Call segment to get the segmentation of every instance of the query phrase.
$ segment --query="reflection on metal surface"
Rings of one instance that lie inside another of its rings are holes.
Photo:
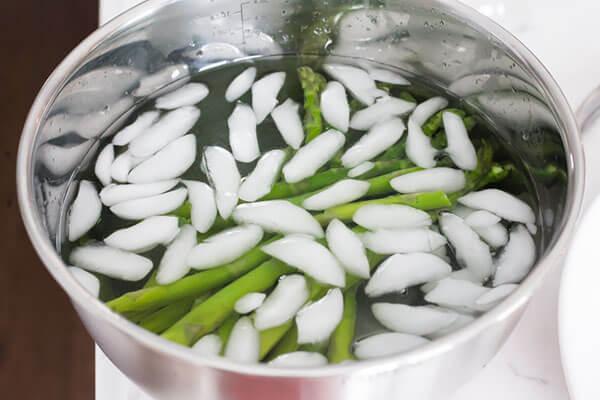
[[[137,69],[128,67],[120,67],[115,65],[92,69],[82,74],[71,80],[66,84],[64,89],[57,98],[54,105],[55,109],[68,109],[71,113],[78,114],[85,114],[100,111],[108,104],[118,103],[123,98],[123,94],[128,88],[132,88],[136,86],[143,72]]]
[[[485,72],[466,75],[456,80],[449,85],[448,89],[455,94],[461,97],[466,97],[477,94],[489,92],[490,90],[499,91],[507,91],[511,90],[515,91],[524,92],[537,97],[541,95],[535,89],[535,87],[520,78],[516,76],[496,72],[493,71],[488,73]]]
[[[145,97],[151,95],[155,95],[163,88],[175,82],[178,82],[177,87],[172,87],[173,90],[186,83],[186,79],[189,75],[189,67],[185,64],[177,64],[175,65],[170,65],[162,69],[144,76],[140,78],[138,87],[133,91],[133,95],[139,97]]]
[[[42,129],[45,138],[56,143],[65,142],[67,135],[78,135],[82,140],[96,138],[100,137],[109,127],[112,123],[118,119],[134,105],[134,101],[132,97],[122,97],[115,102],[103,105],[100,109],[92,108],[86,112],[80,113],[63,112],[55,114],[46,120]],[[70,108],[64,107],[58,109],[72,110]],[[68,142],[78,141],[74,138]]]

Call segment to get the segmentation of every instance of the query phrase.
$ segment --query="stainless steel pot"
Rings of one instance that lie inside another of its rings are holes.
[[[326,2],[299,0],[150,0],[103,26],[81,43],[57,68],[41,90],[30,111],[20,142],[17,174],[20,209],[31,240],[50,273],[67,292],[90,334],[112,361],[131,379],[157,398],[180,399],[374,399],[405,398],[415,400],[445,398],[490,360],[515,326],[533,292],[541,285],[548,271],[562,260],[578,216],[582,199],[584,170],[583,155],[576,122],[561,91],[543,66],[518,40],[484,17],[454,0],[380,0],[368,1],[330,0]],[[165,341],[115,314],[81,288],[66,269],[56,247],[64,235],[64,205],[73,197],[68,188],[75,172],[94,157],[99,136],[111,134],[144,96],[179,85],[189,74],[235,59],[300,52],[344,56],[344,62],[360,63],[360,57],[401,68],[462,96],[469,106],[483,110],[497,126],[501,137],[515,148],[539,198],[539,263],[519,289],[501,304],[465,328],[412,352],[379,360],[307,370],[285,370],[256,365],[236,365],[224,359],[202,359],[178,345]],[[547,182],[539,172],[549,161],[564,166],[569,182]]]

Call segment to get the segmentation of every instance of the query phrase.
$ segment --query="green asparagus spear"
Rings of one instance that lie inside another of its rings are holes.
[[[402,174],[417,171],[418,169],[403,171],[398,170],[407,169],[414,165],[411,161],[405,158],[405,151],[406,141],[402,140],[390,148],[377,159],[373,168],[355,179],[368,179],[372,184],[371,189],[367,196],[379,195],[394,192],[388,182],[393,178]],[[321,189],[347,177],[348,168],[332,168],[297,183],[291,184],[284,182],[276,183],[269,194],[261,200],[265,200],[285,198],[295,204],[301,204],[303,200],[317,193]],[[442,128],[434,137],[431,143],[437,148],[442,149],[447,146],[445,134]],[[471,117],[464,118],[467,130],[471,130],[475,124],[475,120]],[[389,172],[388,176],[379,176]],[[455,108],[447,110],[454,112]],[[396,174],[391,171],[397,171]]]
[[[271,192],[260,200],[271,200],[292,197],[311,192],[321,189],[347,177],[348,168],[334,168],[318,173],[297,183],[278,182],[273,185]],[[356,178],[359,179],[367,179],[399,169],[409,168],[413,165],[411,161],[405,158],[405,151],[406,141],[402,140],[395,145],[391,147],[383,154],[378,158],[373,169]],[[464,120],[468,130],[472,129],[476,121],[471,117],[466,117]],[[442,148],[446,148],[445,137],[445,132],[439,137],[445,142]]]
[[[195,299],[183,299],[162,308],[144,318],[139,324],[143,327],[155,333],[160,334],[171,326],[191,309],[201,303],[212,295],[213,291],[209,291]]]
[[[235,226],[232,220],[225,221],[221,219],[220,222],[217,226],[213,226],[208,232],[204,233],[197,233],[197,241],[201,242],[207,238],[229,227]],[[159,285],[156,279],[158,272],[158,265],[152,272],[149,278],[144,285],[143,288],[148,288],[153,287]],[[191,205],[190,208],[185,208],[187,202],[180,207],[182,213],[191,211]]]
[[[350,203],[330,208],[319,214],[314,216],[322,225],[326,225],[332,220],[336,218],[344,222],[351,222],[354,214],[358,209],[364,205],[371,204],[399,204],[408,205],[415,208],[427,211],[451,206],[452,204],[447,195],[442,191],[430,192],[410,194],[396,195],[370,200]]]
[[[191,297],[196,297],[207,291],[221,286],[250,271],[270,257],[264,253],[258,247],[253,249],[238,259],[227,265],[190,275],[168,285],[145,288],[125,294],[107,303],[110,308],[119,313],[159,308],[179,300]],[[265,242],[264,244],[277,240],[281,236],[277,236]]]
[[[240,315],[236,313],[232,313],[222,324],[217,330],[217,333],[220,338],[223,345],[220,354],[223,355],[228,341],[232,331],[235,324],[239,319]]]
[[[465,172],[466,184],[464,188],[460,191],[451,195],[452,198],[460,194],[460,195],[465,194],[475,189],[480,181],[485,177],[490,170],[493,164],[493,148],[483,139],[477,151],[477,166],[474,170]]]
[[[218,214],[209,232],[203,233],[198,233],[198,243],[210,236],[221,231],[235,225],[231,220],[225,220],[220,216]],[[177,216],[177,217],[185,219],[189,219],[191,215],[191,203],[187,199],[180,207],[170,213],[169,215]]]
[[[463,110],[454,108],[448,108],[443,110],[442,110],[430,117],[425,123],[422,127],[422,129],[425,135],[430,136],[437,132],[443,124],[443,113],[448,112],[452,112],[458,115],[463,119],[467,113]]]
[[[232,312],[236,301],[243,296],[252,292],[262,292],[272,287],[283,274],[294,272],[293,268],[276,259],[272,259],[262,263],[260,266],[226,286],[197,307],[192,310],[166,331],[161,336],[174,342],[189,346],[206,334],[211,332],[228,318]]]
[[[390,84],[389,83],[376,81],[376,88],[384,91],[389,95],[391,88],[392,85]]]
[[[320,96],[327,83],[325,78],[322,75],[315,72],[309,67],[304,66],[297,69],[301,85],[304,91],[304,107],[305,111],[304,122],[304,127],[306,138],[306,144],[323,132],[323,126],[320,105]]]
[[[393,178],[413,172],[421,170],[423,168],[413,167],[414,168],[401,169],[366,180],[371,185],[368,192],[364,195],[367,197],[393,193],[394,191],[390,184],[390,182]],[[411,164],[411,162],[406,160],[399,161],[386,161],[376,162],[374,168],[380,171],[384,170],[388,170],[390,166],[400,168]],[[299,206],[302,206],[303,201],[327,188],[285,199],[290,202]],[[361,179],[360,176],[355,179]]]
[[[111,279],[103,275],[96,273],[92,274],[98,278],[100,284],[100,288],[99,299],[105,302],[110,300],[116,297],[113,285],[111,283]]]
[[[473,190],[478,190],[484,187],[494,183],[500,182],[508,176],[509,172],[505,167],[506,166],[496,163],[494,163],[490,168],[486,175],[476,184]]]
[[[139,325],[144,328],[152,332],[159,334],[171,326],[190,310],[195,300],[192,298],[188,299],[183,299],[166,306],[148,316],[140,321]]]
[[[267,360],[271,360],[281,355],[293,352],[297,350],[299,346],[298,341],[298,333],[296,324],[293,322],[291,327],[279,342],[268,355]]]
[[[398,160],[404,159],[406,156],[406,139],[402,138],[399,142],[394,145],[390,147],[382,154],[377,158],[377,161]]]
[[[430,118],[430,122],[426,122],[423,128],[427,130],[429,136],[432,136],[431,143],[434,148],[438,150],[441,150],[447,147],[445,131],[441,125],[442,123],[441,114],[438,113]],[[406,158],[406,140],[402,139],[401,141],[387,149],[384,153],[377,158],[378,161],[395,160]],[[477,122],[473,117],[468,116],[463,118],[467,131],[471,131],[475,126]],[[443,111],[449,111],[454,112],[463,110],[449,109]],[[464,115],[464,111],[458,114],[460,115]],[[435,117],[439,114],[439,118]]]
[[[403,140],[401,145],[395,145],[386,151],[386,156],[381,155],[378,161],[397,160],[404,158],[404,153],[405,141]],[[328,166],[334,168],[343,166],[341,160],[345,150],[341,149],[328,163]],[[416,101],[409,92],[401,91],[398,97],[409,102],[416,102]],[[352,100],[350,104],[351,114],[363,108],[362,104],[356,100]],[[377,87],[390,93],[393,85],[387,83],[377,82]]]
[[[152,273],[144,285],[143,288],[148,288],[153,287],[158,285],[158,282],[156,281],[156,277],[158,273],[158,267],[155,267],[152,272]]]
[[[430,142],[433,148],[437,150],[441,150],[446,149],[448,145],[445,130],[442,129],[432,135],[431,142]]]
[[[269,353],[268,359],[272,359],[280,355],[298,350],[300,347],[297,341],[297,328],[295,323],[289,322],[277,328],[281,328],[276,331],[279,336],[277,338],[271,331],[263,344],[261,331],[261,359],[265,354]],[[308,301],[313,301],[322,297],[327,293],[328,287],[323,286],[312,280],[311,289],[311,294]],[[367,256],[370,268],[372,270],[386,257],[367,250]],[[346,273],[346,284],[344,291],[357,285],[361,280],[361,278]],[[325,343],[320,343],[315,346],[308,345],[303,347],[304,351],[312,351],[325,352]],[[359,232],[364,231],[359,227],[355,227],[352,231]],[[273,349],[269,354],[271,347]],[[277,345],[273,348],[276,343]]]
[[[392,179],[396,178],[396,177],[423,170],[419,167],[412,167],[395,171],[367,180],[370,184],[369,190],[365,196],[367,197],[395,193],[395,192],[390,183]]]
[[[366,107],[366,106],[356,99],[354,98],[349,102],[350,114],[351,115],[352,115],[356,112]]]
[[[277,345],[281,342],[282,338],[286,336],[289,331],[294,327],[294,320],[290,320],[285,323],[281,325],[271,328],[260,331],[260,354],[259,356],[261,360],[266,357],[273,347]]]
[[[121,313],[124,317],[128,319],[132,322],[137,324],[144,320],[146,318],[150,316],[158,310],[154,307],[153,309],[149,309],[138,311],[129,311]]]
[[[417,103],[417,101],[413,95],[410,92],[406,91],[401,91],[398,97],[403,100],[415,103]]]
[[[414,167],[414,164],[409,160],[405,158],[393,158],[395,159],[382,160],[378,160],[374,162],[373,168],[353,179],[361,179],[365,180],[378,177],[388,173],[409,168]]]
[[[295,183],[279,182],[274,184],[269,194],[268,194],[260,200],[271,200],[285,198],[302,194],[308,192],[314,191],[329,185],[347,177],[349,169],[345,168],[334,168],[316,174],[301,181]]]
[[[327,356],[330,363],[337,363],[354,358],[351,349],[355,334],[356,317],[356,310],[357,306],[356,299],[358,285],[354,285],[344,293],[344,310],[342,319],[334,331],[330,339]]]
[[[260,359],[264,358],[289,330],[294,325],[293,320],[291,320],[279,326],[267,329],[260,332],[260,340],[261,344],[260,351]],[[315,280],[309,277],[307,277],[309,283],[310,289],[309,297],[307,302],[316,300],[322,297],[327,293],[328,287],[324,286]],[[323,243],[325,241],[321,240],[319,241]]]
[[[438,150],[442,150],[446,148],[448,144],[447,145],[447,140],[445,130],[442,128],[435,132],[432,136],[431,143],[434,148]],[[467,131],[471,131],[475,126],[477,124],[476,120],[472,117],[464,117],[463,121],[467,130]]]
[[[463,189],[448,196],[452,203],[455,204],[458,198],[472,191],[481,189],[490,184],[498,182],[508,177],[509,171],[501,165],[497,163],[493,163],[493,148],[483,139],[482,143],[478,151],[478,165],[475,170],[465,172],[466,184]]]
[[[463,121],[467,130],[467,131],[471,131],[477,124],[477,120],[473,117],[469,116],[467,116],[463,118]]]
[[[175,216],[176,216],[180,218],[190,218],[191,212],[191,204],[188,200],[176,209],[169,214]]]
[[[388,256],[375,253],[370,250],[366,250],[367,257],[369,264],[370,270],[373,271],[377,265]],[[354,275],[346,274],[346,284],[344,290],[347,290],[360,283],[362,279]],[[366,232],[366,229],[358,226],[351,229],[356,233]]]

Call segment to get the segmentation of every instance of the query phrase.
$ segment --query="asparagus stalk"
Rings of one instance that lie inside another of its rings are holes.
[[[139,325],[155,333],[160,334],[171,326],[191,309],[201,303],[209,297],[211,296],[212,292],[208,292],[195,299],[192,298],[180,300],[162,308],[149,315],[139,322]]]
[[[327,339],[323,341],[316,343],[309,343],[300,345],[299,343],[296,343],[294,347],[291,343],[287,343],[287,348],[280,349],[280,351],[291,352],[295,351],[314,352],[320,353],[325,355],[327,351],[329,344],[329,340]],[[297,342],[297,328],[295,331],[296,336],[295,337]],[[275,355],[275,357],[284,353],[283,352]]]
[[[438,150],[442,150],[446,148],[448,144],[447,145],[447,140],[445,130],[442,128],[432,135],[431,143],[434,148]],[[467,130],[467,131],[471,131],[475,126],[477,124],[476,120],[472,117],[464,117],[463,121]]]
[[[505,178],[508,173],[498,164],[493,164],[493,148],[483,139],[477,153],[478,163],[476,170],[465,172],[466,184],[464,188],[458,192],[452,193],[449,197],[452,202],[455,203],[457,199],[467,193],[484,187],[491,183]]]
[[[431,142],[433,147],[438,150],[441,150],[447,147],[445,131],[441,126],[442,120],[439,113],[429,119],[431,120],[424,125],[427,130],[429,136],[432,136]],[[378,157],[378,161],[393,160],[398,160],[406,157],[406,140],[403,139],[393,146],[387,149],[385,153]],[[471,131],[475,126],[477,122],[473,117],[468,116],[463,118],[467,131]],[[460,111],[463,110],[449,109],[443,111],[453,111],[451,110]],[[464,115],[464,111],[460,113],[456,112],[460,115]],[[436,121],[431,121],[434,117]],[[439,120],[439,122],[437,116],[439,114]]]
[[[283,274],[294,272],[293,268],[276,259],[272,259],[264,262],[258,267],[222,289],[198,306],[193,309],[161,335],[163,337],[174,342],[189,346],[206,334],[211,332],[217,327],[224,322],[233,311],[235,303],[241,297],[252,292],[262,292],[272,287]]]
[[[403,204],[424,210],[431,210],[451,206],[450,199],[442,192],[433,192],[431,193],[423,193],[391,196],[379,199],[350,203],[330,208],[323,213],[315,216],[320,223],[325,224],[329,223],[332,219],[337,218],[345,222],[350,222],[353,215],[361,206],[368,204]],[[457,198],[474,189],[490,183],[478,182],[484,177],[490,169],[492,161],[493,149],[483,140],[482,145],[478,154],[479,166],[475,171],[467,172],[467,184],[464,190],[460,191],[460,195],[452,197]],[[369,197],[393,193],[395,193],[389,182],[395,177],[422,170],[419,166],[391,172],[368,180],[370,187],[365,197]],[[304,200],[316,193],[310,193],[288,199],[288,200],[300,206]],[[506,175],[500,176],[498,167],[496,168],[494,177],[489,178],[497,181]],[[397,161],[397,165],[407,165],[411,161],[402,160]],[[381,166],[387,161],[379,161]]]
[[[297,327],[294,322],[293,326],[286,334],[269,355],[268,359],[271,360],[281,355],[297,351],[301,351],[325,353],[329,342],[325,341],[321,343],[299,345],[298,340],[298,334]]]
[[[280,182],[274,184],[269,194],[268,194],[260,200],[271,200],[285,198],[302,194],[307,192],[311,192],[332,184],[346,177],[349,169],[345,168],[334,168],[316,174],[299,182],[294,183]]]
[[[158,285],[158,282],[156,281],[156,277],[158,273],[158,267],[155,267],[152,272],[149,278],[144,285],[143,288],[150,288]]]
[[[271,192],[260,200],[267,200],[280,199],[294,197],[308,193],[314,194],[318,190],[331,185],[347,177],[349,168],[333,168],[328,170],[318,173],[311,177],[296,183],[279,182],[273,185]],[[413,165],[411,161],[406,159],[386,159],[388,160],[377,161],[372,169],[355,179],[369,179],[383,174],[401,169],[408,168]]]
[[[327,83],[325,78],[320,74],[313,71],[310,67],[302,66],[297,69],[301,85],[304,91],[304,107],[305,111],[304,122],[304,127],[306,138],[306,144],[323,132],[323,126],[320,105],[320,93],[324,90]]]
[[[171,212],[170,215],[176,216],[180,218],[184,218],[189,219],[191,214],[191,204],[189,201],[185,201],[183,204],[176,209]],[[220,216],[217,217],[220,218]]]
[[[447,207],[448,198],[442,192],[437,193],[428,193],[390,196],[385,198],[347,204],[331,208],[322,214],[316,216],[319,221],[324,224],[337,217],[345,221],[350,221],[354,213],[361,206],[365,204],[405,204],[426,210]],[[169,290],[164,294],[152,291],[148,294],[141,291],[129,293],[109,303],[116,311],[124,312],[139,311],[138,306],[131,309],[126,308],[128,303],[146,304],[143,309],[154,308],[166,305],[173,301],[186,297],[182,291],[176,290],[180,295],[175,298],[169,295]],[[368,196],[385,194],[393,191],[389,183],[394,177],[419,170],[415,167],[397,171],[370,179],[371,187]],[[376,164],[375,171],[381,171],[396,166],[406,165],[408,161],[403,160],[394,162],[381,162]],[[484,144],[485,151],[480,151],[483,164],[488,165],[491,161],[491,147]],[[195,283],[188,277],[171,285],[180,285],[188,289],[196,287]],[[469,182],[478,182],[478,177],[485,176],[481,167],[472,173]],[[473,183],[460,193],[454,194],[453,200],[457,199],[462,194],[474,189]],[[497,167],[494,171],[495,175],[488,179],[501,180]],[[155,285],[155,280],[151,278],[148,282],[147,286]],[[307,196],[303,196],[294,200],[301,202]],[[255,265],[266,259],[264,255]],[[143,314],[140,319],[145,318],[147,314]],[[206,271],[203,275],[214,271]],[[258,253],[260,250],[254,249]],[[481,183],[477,186],[482,187]],[[148,297],[152,300],[147,301]],[[189,281],[190,285],[186,285]]]
[[[303,194],[316,191],[332,184],[347,177],[348,168],[331,168],[296,183],[279,182],[274,184],[270,192],[260,200],[268,200],[279,199],[297,196]],[[377,159],[374,166],[371,170],[360,176],[356,179],[367,179],[396,170],[407,168],[413,166],[412,162],[405,158],[405,152],[406,140],[401,140],[389,149]],[[436,148],[444,149],[447,145],[445,138],[445,132],[442,130],[439,134],[434,137],[432,143]],[[471,130],[476,124],[475,119],[467,116],[464,120],[467,130]],[[187,215],[185,212],[179,213],[183,216],[189,215],[189,210]],[[436,140],[440,143],[436,147]],[[440,125],[441,123],[441,113],[440,115]],[[460,110],[464,115],[464,111]]]
[[[291,320],[279,326],[265,330],[260,332],[261,344],[260,359],[264,358],[273,348],[289,331],[295,324],[293,320]],[[308,278],[310,283],[310,293],[307,302],[318,300],[326,294],[329,287],[323,285],[311,278]],[[324,244],[323,240],[319,241]]]
[[[251,250],[240,258],[229,264],[205,271],[190,275],[168,285],[145,288],[125,294],[107,303],[110,308],[119,313],[133,312],[159,308],[176,301],[191,297],[196,297],[208,291],[219,287],[250,271],[270,257],[264,253],[258,247]],[[269,243],[281,237],[277,236],[262,244]]]
[[[149,309],[138,311],[130,311],[121,313],[124,317],[128,319],[132,322],[137,324],[144,320],[146,318],[153,314],[155,311],[156,313],[156,308],[152,308],[154,309]]]
[[[279,343],[281,343],[282,337],[286,337],[291,328],[295,329],[295,325],[293,319],[283,324],[278,326],[260,331],[260,350],[259,357],[261,360],[265,358],[270,351]]]
[[[442,191],[430,192],[411,194],[396,195],[370,200],[350,203],[330,208],[319,214],[314,216],[322,225],[326,225],[332,220],[336,218],[346,223],[351,222],[354,214],[358,209],[364,205],[371,204],[401,204],[410,206],[419,209],[427,211],[442,208],[450,207],[452,204],[447,195]]]
[[[277,344],[269,354],[267,358],[269,361],[281,355],[293,352],[297,350],[299,346],[298,341],[298,335],[297,328],[296,324],[292,322],[292,326],[285,334],[281,340]]]
[[[400,92],[398,96],[399,98],[409,102],[417,103],[417,101],[413,95],[409,92],[404,90]]]
[[[357,99],[353,98],[349,103],[350,113],[351,115],[360,110],[366,107],[365,106],[359,101]]]
[[[225,220],[220,216],[218,214],[213,225],[209,231],[205,233],[198,233],[197,241],[200,242],[210,236],[223,230],[233,226],[235,224],[230,220]],[[180,207],[173,211],[169,214],[184,219],[189,220],[191,213],[191,203],[187,199]]]
[[[378,161],[397,160],[404,159],[406,156],[406,139],[404,138],[397,143],[389,148],[381,155],[377,159]]]
[[[442,115],[446,112],[452,112],[458,115],[462,118],[466,117],[466,112],[463,110],[455,108],[449,108],[442,110],[432,116],[426,121],[422,127],[422,129],[425,135],[430,136],[437,132],[443,124],[443,120]]]
[[[220,354],[223,355],[225,350],[226,345],[228,341],[234,326],[240,317],[240,315],[236,313],[232,313],[223,323],[218,329],[217,333],[220,338],[223,345]]]
[[[432,135],[431,142],[432,147],[437,150],[442,150],[446,148],[448,144],[447,142],[447,138],[445,132],[445,130],[441,130]]]
[[[467,130],[467,131],[471,131],[477,124],[477,120],[473,117],[471,116],[467,116],[463,118],[463,121]]]
[[[365,196],[369,197],[393,193],[395,192],[390,183],[391,180],[397,177],[422,170],[422,168],[418,167],[412,167],[398,170],[367,180],[370,184],[369,190]]]
[[[392,158],[385,160],[378,160],[374,162],[373,168],[361,175],[354,179],[369,179],[373,178],[392,172],[409,168],[414,167],[414,164],[409,159],[403,158]]]
[[[344,293],[344,310],[341,322],[338,325],[331,336],[327,353],[327,356],[330,363],[337,363],[354,358],[351,349],[355,334],[355,328],[357,315],[356,314],[357,305],[356,298],[358,285],[354,285]]]
[[[375,83],[377,88],[384,91],[388,94],[390,93],[392,85],[390,84],[389,83],[376,81]]]
[[[369,250],[366,250],[368,260],[369,264],[370,270],[373,271],[377,265],[388,256],[375,253]],[[344,291],[348,290],[362,281],[362,279],[354,275],[346,274],[346,283]],[[366,231],[366,229],[357,226],[352,229],[355,233],[361,233]]]
[[[100,288],[99,299],[104,302],[108,301],[116,297],[115,290],[110,279],[110,278],[97,273],[94,274],[99,280],[100,284]]]
[[[415,168],[402,169],[370,179],[371,186],[367,196],[379,195],[393,192],[389,182],[394,178],[401,175],[419,170],[416,166]],[[127,307],[127,303],[133,303],[144,304],[144,300],[134,300],[139,297],[145,299],[149,296],[152,298],[158,294],[153,292],[146,296],[141,291],[156,285],[155,277],[156,273],[155,271],[147,283],[144,289],[124,295],[120,298],[112,301],[108,306],[115,307],[115,311],[121,312],[126,311],[125,307]],[[374,168],[367,173],[376,173],[385,171],[396,168],[400,168],[407,165],[410,165],[410,161],[403,160],[398,161],[376,162]],[[409,197],[413,195],[404,195],[404,198],[400,197],[393,201],[399,201],[399,204],[412,204],[419,201]],[[314,193],[309,194],[290,199],[287,199],[297,204],[301,204],[303,200],[312,195]],[[158,306],[163,306],[174,300],[161,294],[161,299],[167,303],[162,303]],[[181,285],[197,274],[194,274],[179,281],[167,286],[176,285],[182,282]],[[126,302],[124,298],[128,296],[134,298]],[[325,222],[329,222],[332,218],[328,219],[322,216]],[[339,207],[348,206],[342,205],[329,210],[335,210]],[[200,274],[205,274],[213,271],[208,271]],[[126,304],[119,306],[119,302]],[[383,204],[395,204],[393,203],[387,203],[383,202]],[[293,185],[287,185],[288,189]],[[328,214],[328,209],[324,214]],[[353,205],[358,203],[349,203]],[[171,292],[169,289],[165,292]],[[351,216],[347,218],[351,219]],[[353,214],[356,210],[351,213]],[[411,203],[406,203],[408,201]]]
[[[278,337],[270,333],[263,346],[262,334],[261,337],[261,359],[269,352],[268,360],[272,359],[280,355],[298,350],[300,348],[306,351],[312,351],[325,352],[327,343],[322,343],[311,345],[300,346],[297,342],[297,328],[294,322],[289,320],[287,324],[282,325],[280,330],[277,330]],[[327,293],[328,287],[323,286],[314,280],[311,289],[311,294],[308,301],[313,301],[322,297]],[[370,268],[372,270],[386,257],[367,250],[367,256]],[[353,275],[346,274],[346,284],[344,291],[357,286],[362,279]],[[358,226],[352,229],[356,232],[361,232],[364,230]],[[270,348],[274,349],[269,353]]]
[[[366,197],[394,193],[389,181],[395,177],[420,170],[416,167],[411,169],[414,165],[411,161],[405,158],[405,151],[406,141],[402,140],[390,148],[378,158],[373,168],[355,179],[367,179],[372,184]],[[265,196],[264,200],[279,198],[283,198],[297,205],[301,205],[305,199],[317,193],[321,189],[347,177],[348,169],[334,168],[323,172],[296,184],[289,184],[282,182],[275,185],[269,195]],[[433,137],[432,144],[435,148],[442,149],[447,147],[445,132],[442,128]],[[477,124],[473,117],[464,117],[465,127],[470,131]],[[454,109],[449,109],[445,111],[458,112],[463,116],[465,111]],[[288,195],[295,192],[293,197]],[[316,181],[320,184],[313,185]],[[327,181],[327,184],[321,185]]]
[[[375,196],[384,194],[393,193],[394,191],[390,184],[391,179],[403,175],[423,169],[421,168],[416,167],[410,168],[401,169],[368,179],[367,180],[370,184],[369,190],[365,195],[365,197]],[[401,160],[399,161],[377,161],[373,169],[380,172],[403,167],[413,164],[407,160]],[[286,200],[294,204],[301,206],[304,200],[320,192],[321,190],[307,193],[297,196],[285,199]],[[376,173],[372,170],[365,173]],[[361,176],[360,176],[355,179],[361,179]]]
[[[166,330],[190,310],[194,302],[193,298],[180,300],[158,310],[140,321],[139,325],[144,328],[154,333],[159,334]]]
[[[221,222],[217,226],[213,226],[208,232],[204,233],[198,232],[197,237],[197,241],[201,242],[207,238],[229,227],[235,226],[234,225],[233,221],[230,220],[226,221],[221,219],[221,217],[217,217]],[[142,288],[149,288],[154,287],[159,285],[156,279],[158,272],[158,267],[155,267],[153,270],[151,275]],[[180,208],[182,213],[186,212],[187,209],[188,214],[191,210],[191,207],[185,207],[187,202],[188,205],[190,201],[186,201]]]

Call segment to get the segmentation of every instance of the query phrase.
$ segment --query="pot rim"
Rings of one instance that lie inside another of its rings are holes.
[[[35,195],[31,171],[33,163],[32,157],[36,132],[48,105],[52,102],[67,79],[91,50],[115,33],[129,28],[164,6],[171,4],[174,0],[147,0],[100,27],[79,44],[58,66],[48,78],[36,98],[28,114],[19,144],[17,162],[17,186],[19,207],[28,234],[36,251],[53,277],[79,307],[154,351],[180,359],[193,365],[219,369],[225,371],[256,376],[288,378],[320,378],[353,374],[366,374],[390,371],[403,366],[414,365],[439,356],[457,345],[471,339],[497,322],[518,311],[528,301],[532,294],[541,284],[546,274],[565,254],[580,213],[584,188],[584,160],[583,149],[576,120],[563,93],[549,72],[530,50],[515,37],[491,20],[469,7],[455,0],[434,0],[489,34],[491,40],[496,40],[506,45],[537,80],[549,101],[549,106],[555,110],[567,156],[568,179],[567,202],[558,235],[547,252],[539,259],[534,269],[511,295],[497,306],[463,328],[409,352],[383,358],[339,365],[330,365],[318,368],[287,369],[270,367],[263,364],[243,365],[221,358],[202,358],[180,345],[168,341],[132,323],[111,310],[100,301],[88,293],[71,275],[49,239],[41,222],[36,216]]]

